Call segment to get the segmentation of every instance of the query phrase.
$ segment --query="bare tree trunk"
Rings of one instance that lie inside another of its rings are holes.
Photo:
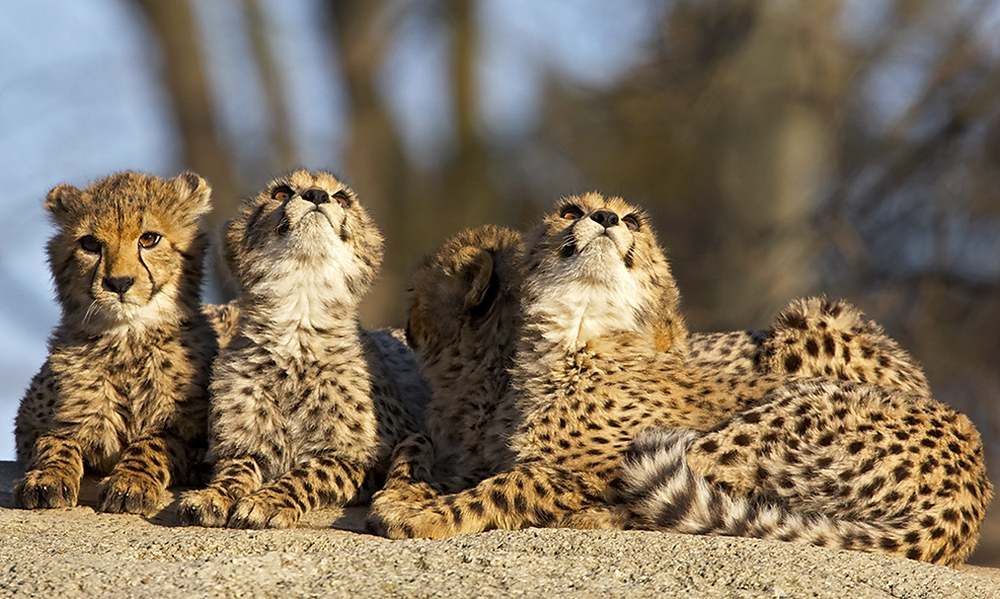
[[[163,78],[171,94],[183,148],[183,160],[186,167],[197,172],[208,180],[213,190],[213,211],[209,220],[217,225],[234,212],[241,192],[235,181],[229,151],[216,135],[218,129],[211,102],[210,89],[203,64],[196,24],[187,0],[166,1],[150,0],[137,0],[137,4],[144,10],[159,41],[163,56]],[[229,279],[220,260],[216,260],[216,272],[222,284],[223,296],[233,297],[236,290],[226,283]]]
[[[412,226],[409,216],[407,198],[411,173],[391,116],[378,97],[376,81],[390,36],[385,2],[369,0],[330,0],[327,5],[331,15],[337,54],[340,59],[350,104],[349,131],[346,158],[346,176],[386,236],[386,259],[379,279],[362,308],[362,319],[366,322],[402,324],[404,316],[404,305],[402,293],[409,275],[410,261],[403,257],[406,252],[406,229]]]
[[[285,83],[275,59],[275,53],[267,35],[267,23],[259,0],[243,0],[253,54],[262,80],[269,117],[268,121],[269,127],[268,136],[272,150],[270,171],[286,171],[296,166],[298,159],[291,134],[291,123],[284,93]]]
[[[453,93],[457,124],[458,140],[458,151],[446,177],[456,228],[483,223],[491,220],[497,211],[493,209],[498,200],[488,179],[488,154],[479,131],[477,73],[478,47],[477,22],[475,18],[475,2],[471,0],[448,0],[454,43],[454,51],[452,67],[453,79]]]

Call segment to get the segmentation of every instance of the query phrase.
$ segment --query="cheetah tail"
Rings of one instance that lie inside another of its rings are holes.
[[[838,519],[815,513],[803,514],[793,512],[784,504],[753,501],[733,497],[713,486],[703,477],[691,470],[686,457],[687,450],[698,436],[697,432],[689,430],[661,430],[651,429],[639,434],[629,449],[622,467],[623,499],[632,511],[633,525],[642,528],[681,533],[760,538],[860,550],[921,559],[919,555],[906,552],[913,546],[906,542],[907,528],[896,522],[862,522]]]

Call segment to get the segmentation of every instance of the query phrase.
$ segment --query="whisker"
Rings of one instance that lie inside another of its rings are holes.
[[[86,311],[82,321],[84,325],[88,324],[93,315],[98,311],[98,302],[95,298],[91,303]]]

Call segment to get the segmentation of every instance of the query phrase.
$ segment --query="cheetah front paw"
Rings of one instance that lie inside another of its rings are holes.
[[[229,528],[257,529],[270,528],[288,528],[293,526],[298,522],[300,515],[288,499],[272,491],[266,489],[241,498],[236,504],[227,524]]]
[[[399,502],[419,502],[428,500],[440,495],[430,484],[423,482],[415,482],[389,481],[384,487],[373,495],[371,504],[374,506]]]
[[[211,487],[207,488],[189,491],[184,494],[181,500],[179,508],[179,520],[185,526],[224,527],[228,521],[230,513],[236,502],[225,492],[216,488]]]
[[[392,539],[419,538],[441,538],[456,534],[453,524],[443,515],[420,503],[405,502],[401,501],[393,502],[386,501],[372,507],[367,516],[365,522],[366,529],[373,533]]]
[[[163,485],[159,484],[150,476],[144,473],[117,473],[109,476],[101,482],[99,494],[99,511],[110,513],[128,513],[144,515],[150,515],[156,512],[161,494],[164,489]]]
[[[14,502],[17,507],[25,509],[33,509],[71,507],[77,504],[80,484],[80,480],[74,477],[68,477],[56,471],[49,469],[29,470],[25,475],[16,485],[14,489]]]

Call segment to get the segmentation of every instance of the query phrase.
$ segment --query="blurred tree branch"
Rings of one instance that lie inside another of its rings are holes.
[[[230,150],[219,140],[217,120],[211,101],[211,87],[206,77],[198,28],[187,0],[162,1],[154,0],[135,0],[145,13],[159,42],[163,58],[163,78],[171,95],[181,141],[185,167],[198,173],[209,181],[213,191],[213,211],[208,219],[217,227],[234,212],[242,191],[235,180]],[[236,292],[224,264],[216,260],[213,265],[225,300],[234,297]]]
[[[267,33],[267,20],[259,0],[243,0],[244,11],[247,16],[249,35],[255,60],[262,80],[269,118],[268,123],[268,135],[272,152],[272,171],[284,172],[298,166],[299,161],[293,143],[291,122],[288,111],[286,96],[287,86],[276,60],[275,51]]]
[[[146,14],[160,44],[163,58],[163,76],[171,95],[183,146],[183,158],[186,166],[207,178],[212,186],[216,220],[221,220],[219,215],[229,215],[239,195],[239,187],[236,183],[228,149],[218,138],[218,126],[211,100],[211,92],[203,62],[199,32],[187,0],[164,2],[156,0],[135,0]]]

